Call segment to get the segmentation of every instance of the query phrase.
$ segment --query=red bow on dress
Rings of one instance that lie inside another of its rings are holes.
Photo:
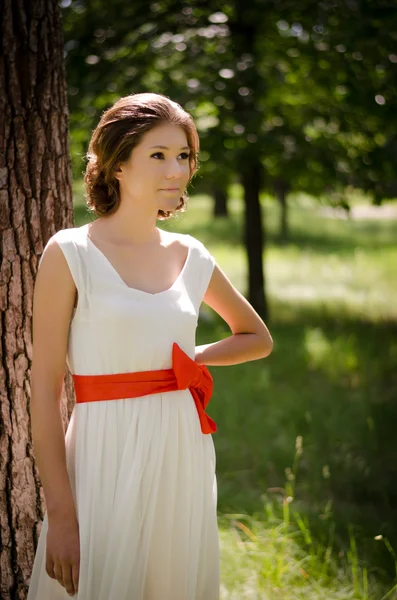
[[[192,394],[197,410],[201,426],[202,432],[206,434],[215,432],[217,428],[216,423],[204,412],[211,398],[213,389],[213,379],[211,374],[206,365],[199,365],[193,360],[181,349],[177,343],[173,343],[172,358],[173,370],[180,390],[189,388]]]
[[[201,429],[204,434],[214,433],[217,429],[215,422],[204,412],[212,395],[213,387],[213,379],[209,370],[205,365],[199,365],[186,354],[177,343],[173,343],[172,352],[172,368],[170,369],[99,375],[73,375],[76,403],[106,400],[130,398],[176,390],[189,389],[194,400],[199,418]]]

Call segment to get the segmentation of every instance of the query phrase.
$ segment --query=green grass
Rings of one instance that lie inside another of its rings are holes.
[[[397,493],[397,468],[395,434],[397,419],[397,307],[396,298],[397,221],[324,219],[318,202],[302,194],[291,199],[289,213],[290,235],[288,243],[280,245],[278,233],[279,211],[273,200],[263,195],[262,207],[268,242],[263,257],[270,311],[269,325],[274,341],[274,350],[268,359],[227,367],[211,367],[216,388],[208,412],[219,425],[214,439],[217,455],[218,501],[222,565],[222,599],[365,599],[370,600],[395,599],[397,531],[396,507]],[[190,233],[203,241],[236,287],[245,294],[247,265],[242,241],[243,207],[239,186],[230,189],[229,218],[212,219],[212,201],[204,195],[190,198],[188,211],[171,221],[157,223],[161,228]],[[212,342],[230,334],[227,324],[204,304],[197,333],[197,344]],[[89,218],[82,204],[82,183],[74,182],[76,225],[82,224]],[[354,206],[368,201],[356,195],[353,199]]]

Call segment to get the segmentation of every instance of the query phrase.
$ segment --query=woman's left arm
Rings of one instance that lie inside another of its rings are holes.
[[[220,341],[196,347],[195,361],[199,364],[218,366],[238,364],[267,357],[273,350],[273,339],[265,323],[251,305],[233,285],[219,266],[216,263],[203,301],[225,320],[231,329],[232,335]]]

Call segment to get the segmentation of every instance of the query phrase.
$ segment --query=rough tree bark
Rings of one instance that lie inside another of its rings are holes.
[[[34,557],[45,509],[45,501],[32,447],[30,421],[30,368],[32,356],[32,297],[39,258],[49,237],[59,229],[73,226],[73,213],[68,131],[68,115],[60,9],[56,0],[0,0],[0,14],[2,34],[0,64],[0,231],[0,333],[2,342],[0,352],[0,513],[1,521],[0,568],[1,572],[0,595],[2,600],[26,598]],[[66,372],[62,407],[65,433],[74,402],[73,384],[70,375]]]

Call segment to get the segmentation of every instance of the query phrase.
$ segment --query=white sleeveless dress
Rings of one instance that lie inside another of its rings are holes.
[[[185,389],[133,398],[81,403],[74,406],[65,439],[68,472],[75,502],[80,535],[80,568],[78,600],[219,600],[219,545],[217,519],[217,484],[215,471],[216,461],[212,435],[202,433],[196,408],[190,389]],[[109,374],[172,368],[172,346],[175,341],[190,358],[195,359],[195,334],[200,306],[212,275],[215,259],[200,241],[189,235],[181,234],[189,243],[189,252],[181,273],[169,289],[153,294],[128,287],[106,257],[90,239],[86,226],[58,231],[54,236],[65,256],[78,291],[78,306],[74,311],[69,332],[67,363],[72,373],[84,375]],[[70,598],[64,587],[46,574],[46,538],[49,521],[45,512],[30,581],[28,600],[65,600]]]

